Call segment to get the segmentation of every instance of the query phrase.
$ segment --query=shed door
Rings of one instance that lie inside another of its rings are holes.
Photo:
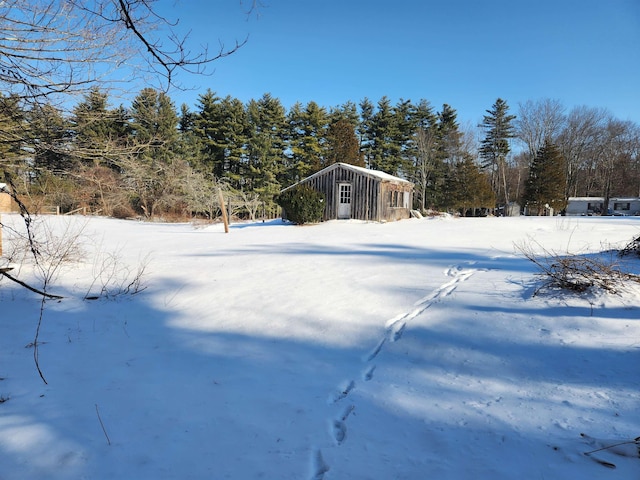
[[[339,197],[338,202],[338,219],[347,219],[351,217],[351,184],[345,183],[340,183],[339,186],[338,193]]]

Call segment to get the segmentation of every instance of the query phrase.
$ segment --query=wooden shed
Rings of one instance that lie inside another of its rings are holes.
[[[289,187],[285,188],[283,192],[302,184],[307,184],[325,195],[325,208],[322,220],[343,219],[354,219],[376,221],[392,221],[409,218],[413,200],[413,184],[408,181],[381,171],[374,170],[343,163],[335,163]],[[283,219],[286,219],[286,212],[283,212]]]

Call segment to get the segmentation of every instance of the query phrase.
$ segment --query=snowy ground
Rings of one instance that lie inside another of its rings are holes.
[[[66,298],[46,302],[40,334],[39,359],[46,385],[35,370],[33,343],[41,304],[38,296],[3,278],[0,285],[0,479],[438,479],[638,479],[640,467],[636,444],[623,445],[635,458],[604,450],[592,456],[617,465],[613,470],[582,454],[601,446],[579,436],[582,432],[614,444],[640,436],[640,302],[638,292],[580,298],[566,295],[537,295],[535,268],[515,247],[524,244],[559,253],[582,253],[623,246],[640,233],[640,217],[424,219],[391,223],[331,222],[302,228],[275,222],[233,225],[226,235],[221,225],[158,224],[95,218],[48,217],[52,232],[82,232],[83,262],[67,264],[48,289]],[[89,301],[82,298],[106,285],[121,284],[128,268],[133,272],[148,261],[142,294]],[[13,274],[37,285],[26,267]],[[4,224],[20,226],[19,216],[3,215]],[[5,254],[13,234],[4,228]],[[108,273],[110,259],[118,265]]]

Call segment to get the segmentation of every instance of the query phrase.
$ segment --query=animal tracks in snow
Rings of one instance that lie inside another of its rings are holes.
[[[344,388],[340,388],[338,392],[333,396],[331,403],[336,403],[338,402],[344,398],[349,395],[349,394],[355,387],[355,383],[352,379]]]
[[[383,350],[387,342],[392,343],[401,340],[409,321],[420,315],[432,305],[452,294],[460,283],[467,280],[478,270],[459,266],[454,266],[447,269],[444,274],[452,278],[414,304],[414,308],[409,311],[395,317],[387,322],[384,334],[375,347],[363,360],[367,365],[361,376],[363,381],[372,381],[376,366],[373,362]],[[347,421],[350,415],[355,413],[356,404],[350,403],[343,411],[330,420],[330,434],[334,442],[338,446],[342,445],[347,439]],[[312,456],[312,475],[311,480],[323,480],[325,473],[329,471],[329,465],[325,462],[321,450],[315,450]],[[352,379],[343,383],[329,398],[329,405],[335,405],[351,395],[357,387],[356,381]]]

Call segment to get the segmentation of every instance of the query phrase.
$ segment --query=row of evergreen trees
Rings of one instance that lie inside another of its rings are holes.
[[[511,154],[512,140],[524,131],[504,100],[499,98],[483,118],[480,142],[476,142],[475,131],[461,129],[454,108],[445,104],[438,112],[425,100],[392,102],[385,96],[375,104],[368,99],[327,109],[314,102],[286,109],[278,99],[268,94],[245,103],[229,96],[222,98],[209,90],[200,95],[194,110],[182,104],[179,113],[168,95],[147,87],[134,98],[130,106],[111,107],[107,93],[93,88],[67,114],[51,105],[37,105],[26,111],[14,97],[0,97],[2,167],[34,201],[60,205],[66,210],[85,207],[111,215],[200,215],[213,218],[218,212],[217,189],[225,189],[236,213],[254,218],[259,213],[276,214],[275,199],[281,189],[333,163],[343,162],[379,170],[409,179],[416,184],[415,208],[468,212],[522,199],[533,206],[549,204],[559,207],[569,193],[567,169],[557,131],[545,136],[545,142],[524,160],[526,171],[513,175],[521,166]]]

